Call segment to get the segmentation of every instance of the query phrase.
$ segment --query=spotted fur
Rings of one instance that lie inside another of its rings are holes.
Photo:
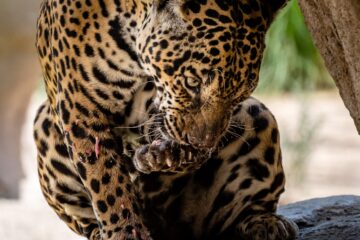
[[[264,47],[265,34],[275,14],[285,1],[232,0],[44,0],[38,22],[37,48],[44,77],[48,99],[39,109],[34,126],[34,135],[38,150],[38,167],[40,182],[45,198],[58,215],[72,230],[89,239],[281,239],[292,239],[296,234],[295,226],[289,221],[274,214],[278,199],[284,188],[284,174],[282,169],[278,130],[273,116],[262,103],[249,97],[256,86]]]

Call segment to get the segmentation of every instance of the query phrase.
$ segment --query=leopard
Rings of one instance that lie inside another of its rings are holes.
[[[291,220],[276,214],[279,197],[284,192],[285,176],[282,165],[279,130],[273,114],[263,103],[251,96],[258,83],[260,66],[265,46],[265,36],[278,11],[286,4],[285,0],[43,0],[37,24],[36,46],[43,74],[47,99],[40,107],[34,121],[34,137],[38,154],[37,158],[40,187],[48,204],[68,227],[76,233],[90,240],[122,240],[145,239],[168,240],[187,239],[191,240],[210,239],[218,240],[245,239],[263,240],[296,239],[298,229]]]

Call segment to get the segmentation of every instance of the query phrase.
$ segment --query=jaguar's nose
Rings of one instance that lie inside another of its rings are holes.
[[[208,133],[207,135],[206,133],[203,137],[199,136],[191,136],[191,134],[188,138],[190,145],[191,145],[196,148],[203,149],[210,149],[216,146],[216,137],[213,135]]]

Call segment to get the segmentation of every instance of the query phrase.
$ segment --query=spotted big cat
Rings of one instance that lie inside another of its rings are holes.
[[[34,123],[34,136],[38,151],[38,169],[41,188],[47,201],[61,219],[76,233],[92,240],[153,239],[157,240],[244,239],[294,239],[297,231],[293,223],[275,213],[279,197],[284,190],[285,179],[281,161],[279,133],[275,119],[265,105],[250,96],[257,84],[264,47],[265,34],[275,15],[286,1],[274,0],[265,1],[259,0],[43,0],[37,27],[37,47],[46,87],[47,99],[39,110]]]

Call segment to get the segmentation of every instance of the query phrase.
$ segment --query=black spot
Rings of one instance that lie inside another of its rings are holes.
[[[240,183],[239,190],[247,189],[250,188],[251,184],[252,186],[252,179],[246,179]]]
[[[80,176],[83,180],[86,180],[87,179],[87,175],[85,166],[80,162],[79,162],[75,165],[77,165],[78,172]]]
[[[107,198],[107,202],[110,206],[114,206],[115,202],[116,201],[114,196],[112,195],[108,195]]]
[[[94,179],[92,179],[90,184],[91,188],[95,193],[99,193],[100,189],[100,184],[98,180]]]
[[[89,117],[89,111],[82,105],[80,103],[76,102],[75,104],[75,108],[82,114],[87,117]]]
[[[98,96],[104,100],[108,100],[109,98],[108,94],[106,94],[103,90],[99,89],[95,89],[95,92],[97,95]]]
[[[174,70],[171,66],[167,65],[165,65],[164,70],[164,71],[167,75],[172,76],[174,74]]]
[[[118,181],[121,185],[124,181],[124,177],[121,175],[119,175],[118,177]]]
[[[96,132],[102,132],[107,130],[108,128],[108,126],[98,122],[94,123],[91,125],[92,130],[94,130]]]
[[[275,192],[278,188],[282,186],[284,182],[284,174],[285,173],[282,172],[278,173],[275,177],[275,178],[272,183],[270,188],[271,192]]]
[[[269,125],[269,121],[265,118],[264,117],[260,117],[255,119],[254,118],[253,126],[256,132],[258,133],[263,131],[266,130]]]
[[[216,3],[220,8],[221,9],[225,11],[227,11],[229,8],[228,1],[220,0],[215,0]]]
[[[143,90],[145,91],[149,91],[153,90],[155,86],[153,82],[152,83],[152,78],[150,81],[149,79],[145,86]]]
[[[112,214],[110,217],[110,221],[112,224],[116,224],[119,220],[119,216],[116,214]]]
[[[64,175],[74,177],[75,175],[75,173],[74,173],[64,164],[54,159],[51,159],[51,163],[54,168],[55,169],[59,172],[63,174]]]
[[[111,176],[107,173],[105,173],[102,177],[102,184],[106,185],[110,182],[111,178]]]
[[[134,100],[132,100],[128,102],[125,109],[125,114],[126,116],[130,116],[132,112],[134,102],[132,101]]]
[[[100,200],[98,201],[97,202],[97,206],[100,212],[104,213],[107,212],[108,208],[107,205],[104,201]]]
[[[56,185],[57,187],[62,193],[67,194],[73,195],[74,194],[78,194],[78,192],[68,187],[67,185],[58,183]]]
[[[270,190],[268,189],[262,189],[253,196],[252,196],[251,200],[254,201],[258,201],[264,199],[270,192]]]
[[[227,23],[231,23],[232,22],[230,18],[224,15],[221,15],[219,18],[220,21],[225,24]]]
[[[60,217],[61,219],[67,223],[71,223],[72,222],[72,218],[69,216],[65,214],[61,214]]]
[[[273,164],[275,160],[274,159],[275,153],[275,149],[273,147],[269,147],[265,150],[264,157],[267,163],[272,164]]]
[[[202,21],[198,18],[195,18],[193,21],[193,25],[196,27],[198,27],[202,25]]]
[[[134,227],[130,225],[128,225],[125,227],[125,231],[129,234],[132,234],[132,229],[133,231]]]
[[[100,8],[101,6],[101,12],[102,14],[106,19],[109,15],[109,13],[106,6],[107,6],[107,5],[104,0],[98,0],[99,2]]]
[[[61,113],[62,119],[65,124],[68,124],[69,122],[70,114],[65,105],[65,102],[63,101],[61,101],[60,105],[61,111],[60,109]]]
[[[119,100],[123,100],[124,98],[124,97],[120,92],[116,91],[113,92],[113,97]]]
[[[49,130],[52,125],[52,122],[47,119],[45,119],[42,123],[42,128],[46,136],[49,136],[50,134],[50,130]]]
[[[236,178],[237,180],[238,174],[239,173],[234,172],[232,173],[230,173],[232,174],[228,177],[227,182],[230,183],[234,181]]]
[[[266,165],[262,164],[258,159],[254,158],[247,160],[246,166],[247,166],[252,177],[260,181],[262,181],[270,176],[270,173]]]
[[[243,54],[247,54],[250,50],[250,46],[248,45],[243,45],[242,49],[243,53]]]
[[[212,9],[207,9],[209,10],[206,10],[205,14],[209,17],[214,18],[218,18],[219,17],[219,13],[217,11]]]
[[[82,79],[86,81],[87,82],[91,81],[90,80],[90,79],[87,72],[85,70],[82,64],[79,64],[79,67],[80,73],[82,77]]]
[[[100,82],[105,84],[109,84],[109,81],[106,76],[98,67],[94,66],[92,69],[92,72],[95,78]]]
[[[194,1],[187,1],[183,6],[184,9],[188,9],[192,11],[194,13],[199,13],[200,11],[200,4]]]
[[[169,45],[167,40],[164,39],[160,41],[160,45],[162,49],[166,49],[168,46]]]
[[[210,53],[212,56],[216,56],[220,54],[220,51],[216,48],[212,48],[210,49]]]
[[[255,105],[251,105],[250,107],[249,105],[248,111],[247,109],[248,114],[252,116],[253,117],[257,117],[259,115],[260,111],[260,110],[259,106]]]
[[[111,169],[112,168],[116,165],[116,161],[112,159],[109,159],[105,161],[105,164],[104,164],[107,169]]]
[[[129,210],[125,208],[125,209],[122,210],[122,217],[125,219],[129,219],[131,215],[131,214]]]
[[[271,136],[272,142],[276,144],[278,140],[278,129],[276,128],[275,127],[272,131]]]
[[[68,151],[66,145],[64,144],[56,144],[55,147],[56,152],[62,157],[67,158],[69,157]]]
[[[81,139],[83,139],[87,137],[87,135],[84,128],[81,127],[76,124],[77,123],[72,123],[72,125],[71,130],[74,136],[75,137]]]
[[[94,57],[94,50],[90,45],[86,44],[85,47],[85,54],[89,57]]]
[[[116,196],[121,197],[123,194],[123,190],[119,187],[117,187],[116,190]]]
[[[138,57],[135,51],[133,51],[131,47],[127,44],[122,35],[122,28],[120,24],[120,19],[117,15],[117,17],[109,22],[110,27],[109,34],[117,44],[118,48],[119,48],[127,52],[131,58],[133,60],[138,63],[139,67],[140,65],[140,63],[138,61]]]
[[[65,28],[65,32],[68,37],[71,38],[76,38],[77,36],[77,32],[69,29],[70,28]]]
[[[95,151],[93,151],[90,156],[87,156],[86,158],[89,164],[95,164],[97,160],[97,157]]]
[[[175,71],[179,69],[182,64],[190,59],[191,55],[191,51],[189,50],[185,51],[182,57],[177,59],[174,61],[173,62],[173,67]]]

